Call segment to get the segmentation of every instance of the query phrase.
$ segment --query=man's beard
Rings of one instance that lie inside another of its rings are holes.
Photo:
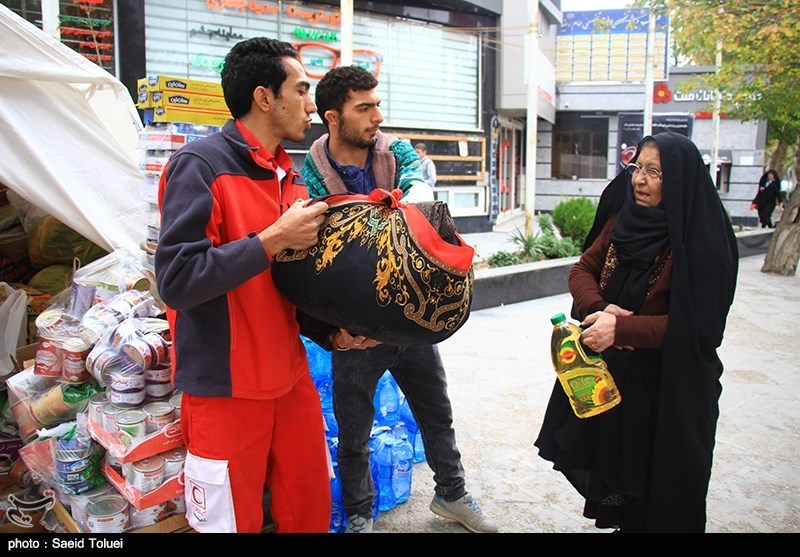
[[[345,144],[352,147],[363,149],[370,149],[374,144],[376,139],[372,138],[366,139],[356,131],[348,128],[344,119],[345,118],[340,118],[338,129],[341,141]]]

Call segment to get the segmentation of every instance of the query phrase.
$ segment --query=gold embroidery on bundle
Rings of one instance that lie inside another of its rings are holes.
[[[378,258],[374,280],[377,304],[382,307],[392,304],[402,307],[404,316],[419,325],[434,332],[455,329],[462,323],[466,313],[474,279],[472,268],[465,272],[442,262],[421,248],[413,233],[407,226],[399,212],[383,205],[357,204],[344,204],[329,216],[319,243],[308,249],[278,253],[277,260],[281,262],[301,260],[307,256],[315,258],[315,271],[318,275],[331,265],[347,244],[357,242],[362,246],[373,247],[377,250]]]

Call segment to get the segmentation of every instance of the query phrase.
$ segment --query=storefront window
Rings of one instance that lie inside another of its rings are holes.
[[[608,160],[608,117],[575,113],[566,114],[562,113],[557,115],[553,133],[552,161],[552,170],[553,178],[564,179],[606,179]]]
[[[480,33],[456,32],[440,25],[426,24],[366,13],[355,13],[353,21],[354,63],[371,71],[379,80],[378,92],[383,100],[381,107],[387,127],[475,131],[480,129]],[[341,42],[340,15],[335,6],[263,0],[233,3],[185,0],[179,4],[171,0],[145,0],[146,70],[149,75],[159,74],[218,81],[224,57],[233,45],[244,38],[259,36],[275,37],[300,46],[302,61],[312,81],[312,89],[325,72],[339,63]]]

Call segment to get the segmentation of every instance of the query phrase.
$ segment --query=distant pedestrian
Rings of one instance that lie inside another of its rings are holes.
[[[780,185],[781,181],[778,174],[775,170],[769,169],[760,179],[757,193],[752,202],[751,208],[757,209],[760,223],[762,228],[774,228],[772,221],[772,216],[777,204],[782,201],[782,197]]]
[[[437,173],[435,163],[427,156],[427,145],[421,142],[414,145],[415,150],[419,156],[421,163],[422,171],[424,180],[432,189],[435,185],[437,180]]]

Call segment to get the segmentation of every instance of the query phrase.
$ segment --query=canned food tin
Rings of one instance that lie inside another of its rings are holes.
[[[87,370],[86,359],[90,351],[90,346],[79,338],[70,338],[62,341],[61,346],[63,353],[63,359],[61,376],[67,383],[76,384],[86,383],[89,379],[89,373]]]
[[[180,474],[183,469],[186,457],[187,451],[185,447],[179,447],[165,452],[160,455],[164,460],[164,475],[166,479]]]
[[[56,308],[48,308],[41,312],[35,319],[35,325],[40,334],[44,331],[53,330],[57,330],[64,322],[63,311]]]
[[[34,418],[40,423],[46,425],[54,425],[64,421],[64,417],[75,409],[65,401],[63,394],[63,385],[57,384],[32,399],[30,403],[30,410]]]
[[[87,458],[91,455],[93,441],[90,437],[77,435],[69,439],[63,438],[57,438],[55,442],[54,457],[56,461],[74,461]]]
[[[50,339],[42,338],[35,355],[35,362],[34,373],[38,375],[49,377],[61,377],[63,362],[63,353],[62,349],[56,341]]]
[[[89,354],[86,361],[86,366],[91,375],[97,380],[104,384],[106,381],[105,369],[109,363],[115,359],[119,359],[117,353],[111,350],[100,350],[96,344],[95,347]]]
[[[149,493],[156,490],[163,484],[164,476],[164,459],[160,456],[156,455],[133,463],[129,476],[126,479],[127,483],[136,489],[142,494]]]
[[[103,423],[103,407],[108,401],[107,394],[104,390],[100,392],[96,393],[90,397],[87,406],[87,415],[88,419],[102,427]]]
[[[57,478],[60,485],[67,484],[74,484],[86,481],[88,479],[86,478],[88,471],[84,466],[84,469],[76,471],[71,472],[67,472],[57,471]]]
[[[145,386],[145,393],[148,398],[158,399],[166,397],[170,395],[174,389],[174,387],[171,381],[163,382],[154,382],[146,381]]]
[[[171,381],[172,373],[171,365],[168,363],[160,364],[150,369],[145,370],[144,376],[147,381],[154,382],[166,382]]]
[[[119,408],[113,405],[109,402],[103,406],[103,429],[110,434],[117,435],[118,431],[116,424],[116,420],[117,416],[126,410],[123,408]]]
[[[54,460],[56,471],[60,473],[72,473],[81,471],[87,468],[90,462],[88,458],[82,458],[75,460]]]
[[[139,510],[132,506],[130,508],[130,527],[133,529],[141,528],[155,524],[162,521],[166,513],[166,502],[164,502],[159,504]]]
[[[109,388],[117,392],[125,392],[125,393],[141,391],[145,388],[145,375],[142,373],[127,373],[118,370],[108,373],[108,384]]]
[[[80,527],[84,530],[86,529],[86,506],[93,500],[105,495],[111,495],[115,493],[115,489],[111,484],[106,484],[101,486],[80,494],[70,495],[68,499],[70,507],[70,513]]]
[[[182,391],[178,391],[170,398],[170,402],[174,408],[174,420],[180,419],[180,412],[182,397]]]
[[[19,457],[14,463],[9,473],[9,479],[15,484],[24,487],[32,486],[34,482],[32,474],[21,457]]]
[[[144,405],[143,410],[146,415],[146,433],[149,434],[158,431],[173,421],[173,406],[168,402],[152,402]]]
[[[80,318],[84,315],[93,304],[95,296],[95,288],[94,284],[85,284],[79,281],[73,280],[71,288],[72,292],[69,312],[73,317]]]
[[[45,426],[38,422],[31,412],[30,405],[27,400],[21,400],[11,406],[11,410],[18,428],[19,436],[26,442],[36,434],[36,430]]]
[[[65,483],[59,482],[58,486],[61,492],[65,495],[75,495],[79,494],[84,493],[92,489],[92,485],[90,481],[86,480],[79,480],[78,482],[70,483]]]
[[[140,410],[129,410],[117,415],[116,420],[119,440],[122,445],[127,447],[135,444],[146,437],[146,415],[144,411]]]
[[[108,399],[111,404],[120,408],[130,409],[141,405],[145,398],[145,390],[126,392],[120,392],[113,390],[108,390]]]
[[[124,316],[129,316],[142,317],[146,315],[152,303],[152,296],[147,290],[143,291],[133,289],[125,291],[114,297],[109,303],[109,308],[114,311],[119,313]],[[149,297],[151,300],[151,304],[147,304]]]
[[[89,344],[93,344],[97,342],[109,328],[115,326],[123,320],[123,316],[119,313],[111,309],[104,305],[97,305],[85,314],[81,321],[81,325],[78,330],[78,334],[83,340]]]
[[[167,362],[168,360],[168,349],[169,347],[167,341],[158,333],[153,332],[145,334],[143,338],[150,348],[153,355],[152,363],[150,367]]]
[[[140,372],[152,366],[153,362],[153,351],[146,341],[141,337],[135,337],[130,339],[120,347],[125,363],[134,369]]]
[[[86,521],[88,532],[97,533],[122,533],[129,528],[129,506],[127,501],[120,495],[105,495],[97,498],[89,502],[86,506]]]

